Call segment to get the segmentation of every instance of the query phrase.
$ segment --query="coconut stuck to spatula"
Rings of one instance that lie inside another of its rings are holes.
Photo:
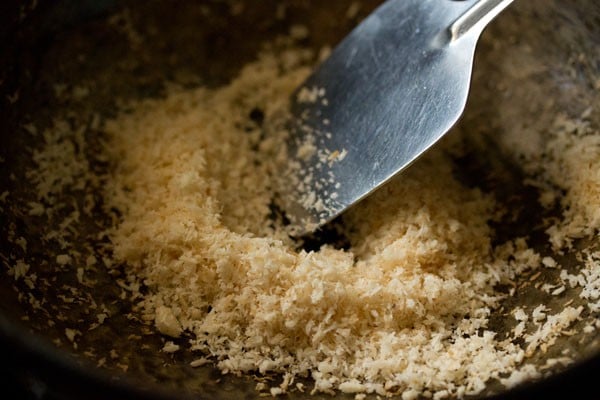
[[[377,189],[408,166],[433,145],[457,122],[465,107],[469,91],[475,48],[481,33],[490,21],[514,0],[388,0],[365,19],[333,50],[331,54],[295,92],[292,99],[292,117],[288,145],[289,159],[284,187],[280,194],[282,207],[291,223],[293,236],[301,236],[313,232]]]

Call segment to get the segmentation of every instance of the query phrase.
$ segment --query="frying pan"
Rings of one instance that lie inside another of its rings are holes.
[[[81,124],[83,116],[97,115],[101,118],[114,116],[121,100],[161,96],[167,81],[190,87],[201,85],[212,87],[228,82],[245,63],[252,60],[262,43],[300,23],[312,33],[300,44],[317,49],[337,42],[379,3],[375,1],[356,2],[350,14],[347,1],[265,0],[261,2],[213,0],[195,2],[151,0],[146,2],[102,0],[10,1],[0,5],[0,132],[1,136],[0,193],[9,193],[0,206],[0,260],[2,267],[0,286],[0,332],[2,389],[16,398],[59,399],[130,399],[225,399],[258,398],[253,378],[222,375],[210,366],[193,368],[188,364],[195,356],[183,350],[172,355],[160,351],[165,340],[141,321],[130,317],[131,304],[121,296],[118,270],[98,268],[89,275],[97,284],[82,289],[73,301],[64,302],[78,282],[76,269],[52,267],[61,246],[43,239],[53,222],[28,215],[26,205],[36,197],[26,175],[35,149],[43,145],[39,136],[31,134],[31,125],[41,129],[52,125],[55,115],[65,115],[70,124]],[[514,210],[510,219],[496,224],[497,240],[528,235],[537,251],[558,257],[565,266],[578,268],[574,253],[552,255],[543,232],[543,221],[560,211],[543,209],[536,203],[537,190],[524,184],[514,156],[500,139],[509,132],[528,130],[545,132],[558,112],[577,117],[593,105],[589,123],[600,125],[598,85],[600,76],[600,5],[594,0],[531,0],[517,2],[486,31],[477,51],[471,99],[457,130],[468,131],[475,151],[456,161],[463,182],[483,188]],[[532,360],[539,364],[568,350],[577,360],[573,365],[551,367],[543,378],[506,390],[493,384],[477,398],[519,399],[545,395],[566,396],[580,389],[594,397],[600,358],[600,337],[596,332],[584,333],[581,326],[596,316],[584,314],[584,320],[575,324],[572,336],[561,337],[549,353],[534,355]],[[542,302],[558,311],[567,303],[579,301],[575,291],[556,298],[540,298],[536,291],[524,289],[506,301],[505,310]],[[111,221],[98,209],[92,217],[81,218],[79,234],[95,238],[94,247],[107,247],[106,239],[98,235]],[[108,320],[79,338],[76,346],[65,338],[65,329],[79,325],[89,327],[96,313],[91,312],[94,304],[108,304]],[[7,268],[22,258],[36,271],[38,283],[32,288],[6,274]],[[86,156],[98,172],[107,166],[93,156],[100,137],[91,120],[86,123]],[[79,100],[57,96],[58,91],[86,88]],[[578,240],[575,248],[598,248],[598,237]],[[491,320],[499,331],[511,329],[500,316]],[[536,60],[537,70],[521,73],[528,68],[517,60]],[[70,193],[69,201],[82,202],[77,193]],[[27,246],[19,246],[14,238],[24,238]],[[314,399],[330,399],[330,395],[314,395]],[[300,393],[291,393],[288,398],[302,398]],[[553,280],[550,272],[540,279]]]

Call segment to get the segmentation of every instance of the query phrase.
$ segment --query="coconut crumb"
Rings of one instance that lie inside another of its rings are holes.
[[[204,357],[197,359],[190,362],[190,366],[195,368],[203,366],[211,363],[212,362],[208,359]]]
[[[15,264],[12,269],[9,270],[9,274],[11,274],[15,280],[18,280],[26,276],[30,269],[30,265],[24,262],[26,261],[22,260],[17,260]]]
[[[64,266],[70,264],[72,260],[71,256],[68,254],[61,254],[56,257],[56,263],[59,265]]]
[[[158,330],[163,334],[171,337],[178,338],[181,334],[183,330],[179,322],[175,316],[171,308],[163,306],[156,308],[155,324]]]
[[[167,341],[164,346],[163,345],[162,351],[166,353],[174,353],[180,350],[180,346],[176,344],[171,341]]]
[[[75,329],[66,328],[65,331],[65,335],[70,342],[74,342],[76,336],[81,335],[81,332]]]

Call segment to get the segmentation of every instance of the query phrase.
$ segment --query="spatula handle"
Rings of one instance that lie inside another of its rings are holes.
[[[474,31],[480,33],[488,23],[515,0],[479,0],[453,23],[450,27],[451,41],[455,41],[469,32]]]

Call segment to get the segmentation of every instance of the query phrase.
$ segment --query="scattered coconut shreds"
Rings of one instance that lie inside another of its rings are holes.
[[[586,119],[585,111],[580,120],[574,120],[564,115],[560,115],[556,118],[555,129],[550,132],[544,154],[545,160],[540,166],[540,161],[532,160],[533,164],[542,168],[547,179],[552,182],[558,187],[566,191],[566,195],[562,197],[561,202],[565,217],[561,222],[550,227],[547,232],[550,236],[550,241],[556,249],[571,245],[573,240],[594,234],[600,225],[600,159],[600,134]]]
[[[550,348],[581,316],[585,307],[568,306],[558,313],[543,305],[513,310],[512,341],[500,339],[488,322],[506,296],[494,289],[500,284],[516,288],[515,278],[526,271],[533,272],[524,284],[535,285],[542,269],[558,270],[560,281],[539,289],[557,297],[576,287],[588,305],[585,312],[600,313],[600,255],[588,251],[578,270],[569,272],[553,258],[542,256],[529,247],[525,237],[493,247],[493,232],[488,223],[499,209],[493,198],[456,180],[452,160],[440,144],[398,178],[346,214],[343,229],[351,245],[346,251],[326,245],[313,252],[299,251],[282,223],[271,220],[274,183],[286,164],[286,125],[289,96],[308,74],[309,52],[291,49],[279,54],[265,52],[242,69],[238,77],[222,88],[169,89],[164,98],[140,100],[114,119],[94,124],[106,137],[105,159],[112,165],[102,193],[105,210],[117,210],[121,216],[107,232],[113,252],[79,258],[70,252],[69,240],[77,239],[78,209],[57,223],[57,232],[45,238],[56,241],[61,249],[54,260],[59,267],[71,265],[81,284],[88,279],[88,269],[126,265],[127,279],[118,281],[125,299],[130,293],[140,306],[138,319],[153,322],[155,329],[169,338],[190,337],[190,349],[206,355],[189,363],[193,368],[212,363],[224,373],[278,374],[277,385],[257,384],[257,391],[274,397],[293,389],[310,393],[350,392],[360,399],[370,392],[382,396],[401,394],[402,399],[464,397],[482,392],[489,380],[498,378],[507,387],[541,377],[541,369],[527,362],[527,357]],[[543,187],[560,187],[566,194],[543,195],[542,202],[557,198],[565,210],[562,219],[547,229],[555,249],[568,249],[575,239],[597,234],[600,223],[600,134],[584,121],[560,117],[541,154],[527,162],[542,171]],[[35,168],[27,172],[40,200],[23,206],[24,213],[35,217],[54,216],[66,189],[81,189],[96,178],[78,148],[84,146],[83,130],[57,119],[50,130],[38,130],[46,145],[33,153]],[[306,88],[298,93],[298,102],[322,102],[326,93],[320,88]],[[30,276],[32,267],[21,259],[8,270],[15,280]],[[316,154],[326,162],[341,162],[347,151],[340,149],[329,154]],[[168,353],[183,350],[183,346],[167,340],[162,350]],[[80,330],[65,329],[65,336],[74,344]],[[97,362],[100,366],[120,356],[115,350]],[[296,377],[312,377],[312,388],[293,381]],[[88,97],[86,86],[75,86],[76,98]],[[314,156],[309,137],[300,155]],[[103,323],[109,315],[99,312],[92,329]],[[300,39],[308,34],[300,25],[291,33]],[[547,367],[568,362],[566,357],[549,363]],[[31,295],[26,297],[33,307],[41,302]],[[584,329],[593,333],[599,327],[590,323]],[[360,11],[351,4],[348,17]],[[140,42],[131,31],[131,42]],[[149,290],[140,292],[142,281]]]
[[[507,378],[503,378],[500,380],[502,384],[509,388],[513,387],[523,382],[539,378],[541,374],[534,366],[530,365],[526,365],[522,368],[516,369],[510,373],[510,374]]]

